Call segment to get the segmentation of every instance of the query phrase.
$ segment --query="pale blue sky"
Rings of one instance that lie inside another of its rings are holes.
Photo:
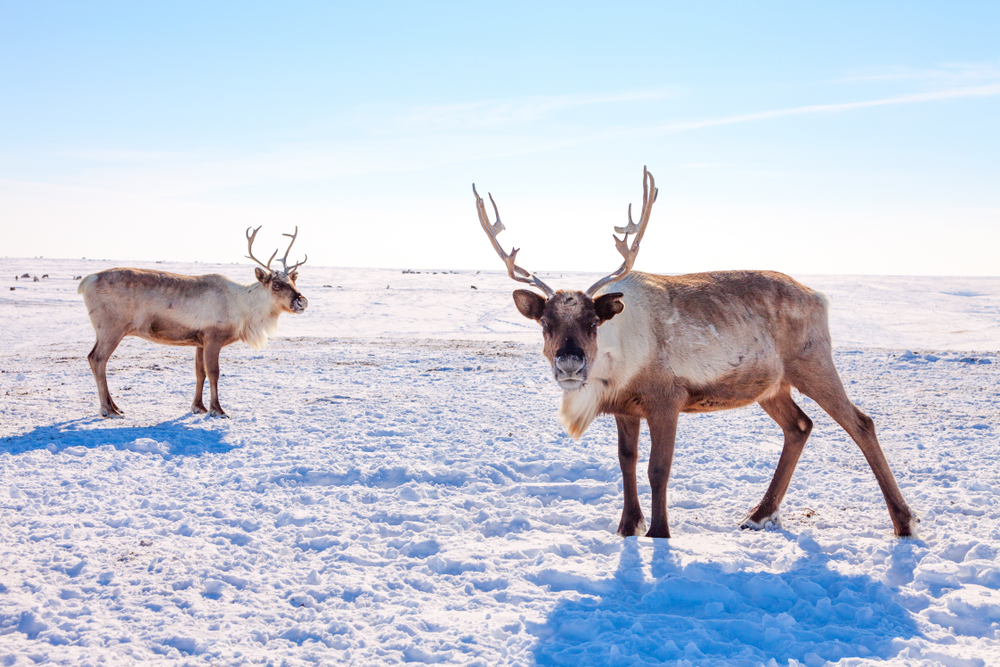
[[[245,227],[261,225],[261,254],[269,255],[282,233],[300,225],[299,250],[321,265],[502,269],[476,220],[471,184],[494,194],[507,228],[500,241],[524,247],[518,259],[530,270],[612,271],[620,262],[610,239],[611,226],[622,224],[629,201],[639,205],[643,164],[655,175],[661,191],[636,268],[669,273],[730,268],[769,268],[792,273],[1000,275],[1000,4],[996,3],[702,3],[508,3],[496,6],[455,3],[73,3],[0,1],[0,255],[216,261],[242,261]]]

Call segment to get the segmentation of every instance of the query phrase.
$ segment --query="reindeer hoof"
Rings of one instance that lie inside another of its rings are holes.
[[[917,525],[920,521],[920,518],[914,516],[902,525],[902,528],[894,530],[895,536],[898,538],[913,539],[917,539]]]
[[[229,418],[229,415],[220,409],[214,409],[208,413],[210,417]]]
[[[646,532],[646,537],[657,538],[670,538],[670,534],[668,526],[653,526]]]
[[[756,510],[752,512],[741,522],[740,527],[743,530],[764,530],[770,527],[775,527],[780,526],[780,521],[779,514],[777,510],[770,514],[755,519]]]
[[[125,417],[123,412],[112,409],[113,410],[101,410],[101,417],[108,419],[120,419]]]
[[[640,515],[637,521],[633,520],[627,520],[624,516],[621,520],[616,534],[624,538],[635,536],[640,536],[644,535],[647,529],[647,525],[644,517]]]
[[[209,411],[202,405],[193,405],[191,409],[191,413],[196,414],[204,414]]]

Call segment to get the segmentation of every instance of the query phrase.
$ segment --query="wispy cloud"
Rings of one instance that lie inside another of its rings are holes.
[[[382,129],[369,136],[336,137],[318,141],[288,143],[246,153],[207,150],[188,152],[117,150],[73,151],[72,156],[84,162],[58,181],[72,185],[112,189],[155,196],[184,197],[250,185],[331,180],[348,175],[421,171],[467,161],[555,152],[575,146],[617,141],[797,116],[851,112],[871,108],[970,98],[1000,97],[1000,82],[858,101],[798,106],[731,115],[688,119],[653,125],[630,124],[600,127],[592,124],[566,125],[557,132],[525,122],[568,109],[597,105],[663,99],[668,93],[643,91],[600,95],[568,95],[421,107],[396,116],[409,120],[392,130]],[[373,122],[391,122],[386,117]]]
[[[423,106],[413,109],[401,115],[397,120],[400,127],[407,129],[420,128],[426,130],[440,129],[457,130],[498,128],[538,121],[554,113],[573,109],[612,104],[665,99],[676,94],[657,90],[646,90],[590,95],[533,96],[506,100],[490,100],[471,103]]]
[[[679,132],[709,127],[767,120],[776,118],[801,115],[842,112],[866,108],[919,103],[962,98],[991,97],[1000,95],[1000,83],[988,85],[965,87],[878,99],[853,102],[810,105],[777,109],[737,115],[714,117],[664,124],[652,129],[662,132]]]
[[[902,66],[893,66],[861,71],[839,80],[846,83],[861,82],[927,82],[939,87],[951,87],[1000,81],[1000,63],[984,62],[986,63],[944,63],[936,67],[928,68],[918,68]]]

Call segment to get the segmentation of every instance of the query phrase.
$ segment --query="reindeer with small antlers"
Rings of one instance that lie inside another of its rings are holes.
[[[289,267],[288,255],[297,237],[297,226],[290,241],[279,270],[270,269],[276,250],[266,265],[253,256],[252,247],[259,228],[247,233],[249,258],[259,265],[255,270],[257,283],[241,285],[219,274],[189,276],[157,271],[127,268],[111,269],[84,277],[77,290],[83,297],[98,338],[88,358],[98,389],[102,417],[122,417],[123,413],[110,396],[106,376],[107,361],[125,336],[133,335],[157,343],[195,347],[196,389],[191,411],[227,418],[218,397],[219,355],[222,348],[241,339],[255,349],[262,349],[276,332],[278,316],[283,312],[301,313],[309,303],[296,289],[297,270],[308,258]],[[207,375],[210,387],[210,411],[203,404],[203,386]]]
[[[480,223],[513,280],[531,285],[546,295],[519,289],[512,294],[519,313],[542,324],[543,351],[564,394],[559,414],[570,435],[578,439],[599,414],[613,414],[617,424],[619,460],[623,476],[624,506],[617,532],[624,537],[643,533],[645,522],[637,491],[636,472],[641,419],[646,419],[651,437],[648,475],[652,492],[652,519],[646,536],[669,537],[667,491],[679,414],[707,412],[740,407],[757,402],[783,429],[784,443],[775,474],[762,500],[743,520],[741,527],[758,529],[778,520],[778,510],[813,424],[791,397],[793,387],[819,404],[856,441],[880,484],[896,536],[911,536],[915,519],[901,493],[877,439],[873,421],[850,402],[833,362],[825,297],[785,275],[769,271],[725,271],[674,276],[654,275],[631,271],[658,192],[652,175],[644,168],[642,213],[637,225],[630,215],[627,227],[616,227],[615,245],[624,258],[622,266],[584,291],[556,291],[515,263],[518,248],[506,255],[495,237],[504,229],[492,197],[496,221],[490,222],[483,200],[472,185]]]

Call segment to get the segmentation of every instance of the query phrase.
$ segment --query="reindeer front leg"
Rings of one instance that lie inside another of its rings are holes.
[[[204,347],[198,346],[195,352],[195,363],[196,383],[195,394],[191,410],[192,413],[203,414],[208,412],[203,403],[203,387],[206,377],[204,354]]]
[[[655,406],[647,417],[651,438],[651,446],[648,473],[652,494],[652,514],[651,525],[646,537],[654,537],[669,538],[667,502],[667,490],[674,448],[679,410],[679,405],[673,402],[663,406]]]
[[[219,400],[218,387],[218,383],[220,371],[219,362],[219,356],[222,346],[221,341],[210,339],[206,341],[203,354],[205,370],[206,370],[210,388],[210,409],[209,416],[229,417],[222,408]]]
[[[618,431],[618,452],[623,481],[624,505],[617,533],[623,537],[643,534],[646,528],[645,519],[642,513],[637,490],[636,471],[638,456],[638,445],[641,421],[638,417],[615,416],[615,417]]]

